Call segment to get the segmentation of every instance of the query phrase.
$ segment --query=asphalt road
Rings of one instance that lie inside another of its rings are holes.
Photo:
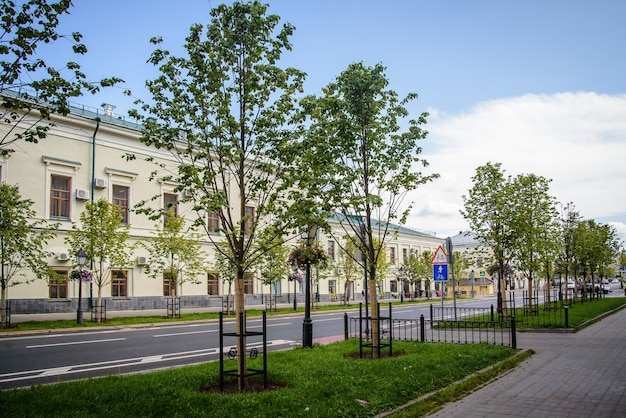
[[[73,380],[90,377],[129,373],[218,360],[220,343],[219,338],[219,325],[217,321],[168,325],[156,325],[148,327],[130,327],[122,329],[106,329],[67,333],[63,332],[0,338],[0,388],[4,389]],[[267,351],[292,348],[301,344],[303,314],[267,317]],[[332,337],[336,339],[344,334],[344,311],[314,311],[312,315],[314,340]],[[417,319],[423,314],[427,319],[430,314],[430,304],[409,304],[393,306],[393,317],[397,319]],[[481,298],[472,300],[465,299],[457,301],[457,307],[488,307],[495,303],[495,298]],[[255,317],[247,320],[247,330],[262,331],[262,318]],[[236,345],[235,337],[225,337],[223,343],[225,353]],[[262,346],[262,337],[249,337],[248,349]],[[224,319],[224,332],[235,332],[234,319]],[[358,310],[352,310],[347,313],[351,317],[358,317]],[[386,304],[381,304],[382,316],[388,308]],[[446,301],[445,308],[453,307],[453,301]],[[434,306],[442,306],[440,301],[432,300]]]

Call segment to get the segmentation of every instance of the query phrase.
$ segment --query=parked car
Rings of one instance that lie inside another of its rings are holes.
[[[608,294],[611,290],[609,286],[610,285],[604,285],[606,284],[601,285],[597,283],[593,284],[594,283],[586,283],[587,290],[586,291],[587,293],[591,293],[593,288],[594,289],[596,294],[600,294],[601,289],[604,294]],[[584,294],[583,287],[584,289],[583,284],[579,284],[581,285],[578,285],[578,291],[580,294]]]

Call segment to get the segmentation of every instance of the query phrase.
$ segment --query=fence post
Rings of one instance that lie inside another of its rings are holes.
[[[349,334],[349,329],[348,316],[346,312],[344,312],[344,340],[348,340]]]
[[[568,309],[568,305],[564,305],[565,324],[565,328],[569,328],[569,318]]]
[[[240,388],[240,392],[244,392],[245,380],[245,363],[246,351],[244,329],[246,317],[244,312],[240,312],[239,317],[240,323],[238,336],[239,340],[239,346],[241,347],[242,353],[238,353],[239,363],[239,368],[238,381]]]
[[[516,320],[514,315],[513,315],[509,318],[511,318],[511,341],[512,347],[513,349],[517,349],[516,338]]]
[[[423,314],[421,314],[420,317],[420,338],[421,342],[424,342],[425,340],[425,319]]]
[[[494,308],[493,303],[490,308],[490,321],[493,322],[494,322]]]

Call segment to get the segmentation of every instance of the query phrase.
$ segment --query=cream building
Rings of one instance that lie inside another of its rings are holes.
[[[55,239],[49,243],[47,250],[55,254],[46,261],[58,272],[68,276],[72,268],[72,255],[77,249],[67,248],[64,240],[73,223],[77,222],[86,202],[103,198],[125,208],[124,222],[130,226],[131,243],[150,236],[155,230],[155,222],[144,216],[132,212],[132,207],[140,201],[149,201],[155,194],[162,197],[152,205],[157,209],[166,207],[168,202],[180,200],[175,190],[176,185],[165,181],[149,181],[150,174],[155,170],[155,163],[146,161],[146,157],[151,157],[163,167],[163,178],[167,169],[175,166],[175,162],[169,153],[145,146],[139,140],[141,126],[126,118],[113,114],[111,105],[103,105],[105,110],[73,106],[71,114],[65,117],[53,116],[55,125],[46,137],[37,144],[22,141],[12,144],[15,152],[6,157],[0,157],[0,181],[19,186],[22,197],[33,200],[37,216],[59,224]],[[114,275],[112,281],[103,291],[107,311],[118,310],[165,309],[170,290],[167,282],[150,278],[144,270],[149,261],[145,250],[137,249],[133,257],[134,265],[125,270],[126,274]],[[56,282],[37,280],[29,284],[20,284],[9,289],[8,296],[12,314],[62,312],[71,312],[77,310],[78,284],[72,280]],[[184,283],[176,292],[183,308],[223,306],[225,297],[229,292],[228,285],[222,282],[215,271],[208,270],[198,284]],[[444,241],[433,234],[419,232],[410,228],[398,227],[397,238],[388,245],[388,259],[398,265],[412,252],[434,251]],[[343,293],[343,284],[336,268],[330,268],[316,284],[316,295],[320,301],[336,300],[336,294]],[[303,286],[286,278],[271,289],[277,303],[292,303],[294,296],[301,301],[305,300]],[[246,286],[246,306],[266,304],[271,290],[252,275]],[[383,296],[391,296],[398,274],[392,267],[386,277],[381,278],[379,289]],[[318,236],[319,242],[326,247],[331,258],[338,260],[339,244],[324,236]],[[82,289],[83,307],[88,307],[98,290],[87,286]],[[355,279],[349,298],[357,298],[362,290],[363,282]],[[214,265],[212,245],[208,239],[202,243],[204,252],[210,255],[209,265]],[[194,216],[190,208],[182,204],[178,208],[179,214],[188,218]],[[130,161],[123,157],[129,153],[137,157]],[[7,125],[0,124],[0,131],[6,131]]]

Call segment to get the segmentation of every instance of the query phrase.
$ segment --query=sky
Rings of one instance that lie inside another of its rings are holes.
[[[295,26],[291,51],[284,53],[281,65],[295,67],[307,73],[305,94],[317,94],[353,62],[385,65],[390,87],[402,97],[411,92],[420,95],[409,107],[412,117],[428,111],[427,137],[422,143],[421,157],[429,161],[424,173],[440,173],[440,178],[411,192],[404,201],[414,203],[407,226],[445,237],[470,229],[460,213],[478,167],[490,163],[501,163],[506,175],[533,174],[551,179],[550,192],[562,205],[572,202],[583,218],[614,225],[620,239],[626,242],[626,53],[626,2],[622,0],[536,0],[514,1],[488,0],[268,0],[270,13]],[[209,24],[209,10],[223,2],[216,0],[133,0],[75,1],[70,15],[62,18],[61,32],[81,32],[89,52],[78,61],[90,80],[114,75],[126,81],[121,87],[104,90],[96,95],[77,99],[80,104],[98,108],[104,102],[116,105],[115,113],[124,115],[134,107],[132,99],[123,95],[123,89],[130,89],[135,97],[149,100],[144,84],[159,73],[147,60],[153,48],[148,39],[162,35],[164,48],[179,56],[192,23]]]

